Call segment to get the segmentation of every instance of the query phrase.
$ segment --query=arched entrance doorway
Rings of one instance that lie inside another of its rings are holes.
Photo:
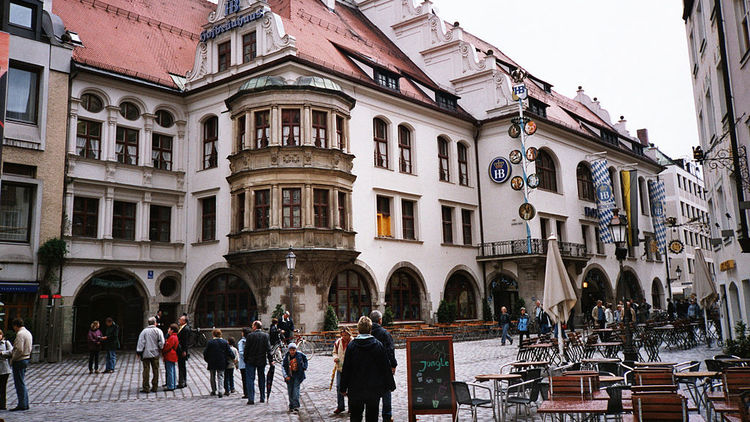
[[[230,272],[210,275],[198,294],[195,309],[195,315],[196,327],[206,328],[211,327],[247,327],[258,318],[257,303],[254,295],[246,282]]]
[[[740,300],[740,297],[737,285],[732,281],[729,288],[729,306],[731,314],[733,325],[738,321],[742,320]]]
[[[477,316],[477,310],[475,294],[472,281],[464,272],[457,272],[450,277],[446,285],[444,296],[444,301],[455,303],[457,307],[457,319],[475,319]]]
[[[518,286],[517,282],[513,277],[504,274],[500,274],[493,279],[490,283],[490,290],[492,294],[491,298],[495,320],[501,313],[502,306],[505,306],[510,314],[520,313]]]
[[[103,327],[106,318],[111,317],[120,327],[121,349],[134,349],[140,332],[144,326],[144,313],[146,301],[146,295],[137,279],[125,273],[114,271],[92,277],[81,290],[76,297],[73,308],[74,316],[74,351],[80,352],[86,351],[86,338],[91,322],[97,319]]]
[[[584,317],[588,321],[591,317],[591,311],[596,304],[598,300],[602,300],[605,304],[613,302],[613,299],[609,282],[604,272],[598,268],[591,268],[586,274],[583,279],[581,293],[581,310]]]
[[[351,270],[347,270],[339,273],[334,279],[329,290],[328,299],[328,304],[333,307],[336,312],[339,322],[343,322],[356,323],[361,315],[369,315],[372,309],[372,299],[365,279],[358,272]]]
[[[616,293],[617,291],[616,300],[635,300],[640,301],[644,296],[644,295],[637,277],[631,270],[622,270],[617,284]]]
[[[652,305],[654,309],[664,309],[664,292],[661,281],[657,278],[655,278],[652,283],[651,293]]]
[[[422,290],[419,283],[414,275],[407,270],[399,269],[390,278],[387,286],[385,299],[386,303],[386,307],[390,307],[394,314],[394,320],[399,321],[406,321],[421,320],[421,302]]]

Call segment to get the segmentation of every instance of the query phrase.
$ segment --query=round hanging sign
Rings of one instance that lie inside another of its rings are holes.
[[[497,183],[504,183],[510,178],[512,170],[510,163],[508,160],[502,157],[495,157],[490,164],[489,169],[489,173],[491,180]]]
[[[517,138],[519,137],[521,133],[521,129],[520,125],[516,124],[511,124],[508,130],[508,133],[511,138]]]
[[[531,147],[526,150],[526,157],[528,161],[533,162],[537,158],[538,154],[538,150],[534,147]]]
[[[514,190],[518,190],[517,191],[522,189],[524,185],[524,181],[522,177],[520,176],[516,176],[511,179],[511,186]]]
[[[684,247],[684,243],[679,240],[672,240],[669,244],[669,250],[674,254],[679,254],[683,251]]]
[[[536,132],[537,128],[537,127],[536,123],[530,120],[524,125],[524,130],[527,135],[532,135]]]
[[[510,152],[509,157],[511,163],[514,164],[519,164],[522,160],[523,155],[522,154],[520,150],[514,150]]]
[[[537,188],[539,185],[539,177],[535,174],[529,174],[527,178],[527,185],[531,188]]]
[[[519,215],[522,219],[527,221],[533,219],[536,213],[535,209],[532,204],[528,203],[523,203],[519,208]]]

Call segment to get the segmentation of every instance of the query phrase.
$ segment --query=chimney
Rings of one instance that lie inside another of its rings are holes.
[[[322,1],[327,8],[332,11],[333,9],[334,11],[335,7],[336,0],[322,0]]]
[[[621,115],[619,120],[614,126],[616,130],[620,133],[624,135],[629,136],[629,132],[627,130],[626,124],[627,122],[624,117],[624,116]]]
[[[648,130],[645,128],[641,129],[637,129],[637,138],[642,142],[640,143],[647,147],[651,144],[649,144]]]

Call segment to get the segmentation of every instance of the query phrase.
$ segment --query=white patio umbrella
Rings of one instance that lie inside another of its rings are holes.
[[[708,266],[705,260],[702,250],[696,247],[695,252],[695,273],[693,281],[693,290],[697,297],[698,302],[704,311],[704,319],[706,327],[706,333],[708,333],[709,328],[707,314],[707,308],[717,300],[718,296],[715,285],[711,277]]]
[[[548,238],[543,301],[543,307],[548,314],[558,325],[558,329],[559,335],[558,340],[560,356],[563,357],[563,345],[562,322],[568,320],[570,313],[577,301],[577,297],[562,259],[559,249],[556,236],[552,235]]]

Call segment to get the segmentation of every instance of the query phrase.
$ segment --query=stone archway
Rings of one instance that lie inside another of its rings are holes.
[[[622,300],[626,299],[639,301],[644,298],[644,293],[638,278],[631,269],[622,269],[616,287],[616,300]]]
[[[655,278],[652,282],[651,293],[652,307],[655,309],[665,309],[664,302],[664,290],[662,284],[659,278]]]
[[[140,332],[145,324],[145,312],[147,308],[147,293],[140,280],[135,276],[124,271],[112,270],[92,276],[78,292],[74,301],[73,310],[74,315],[73,348],[75,352],[82,352],[86,350],[86,338],[91,322],[97,319],[102,327],[106,318],[111,317],[120,327],[120,340],[122,349],[134,349]]]
[[[601,269],[597,267],[592,267],[586,274],[583,279],[581,291],[581,310],[584,320],[590,320],[591,316],[591,312],[598,300],[602,300],[605,304],[614,302],[614,298],[609,280],[605,272]]]

